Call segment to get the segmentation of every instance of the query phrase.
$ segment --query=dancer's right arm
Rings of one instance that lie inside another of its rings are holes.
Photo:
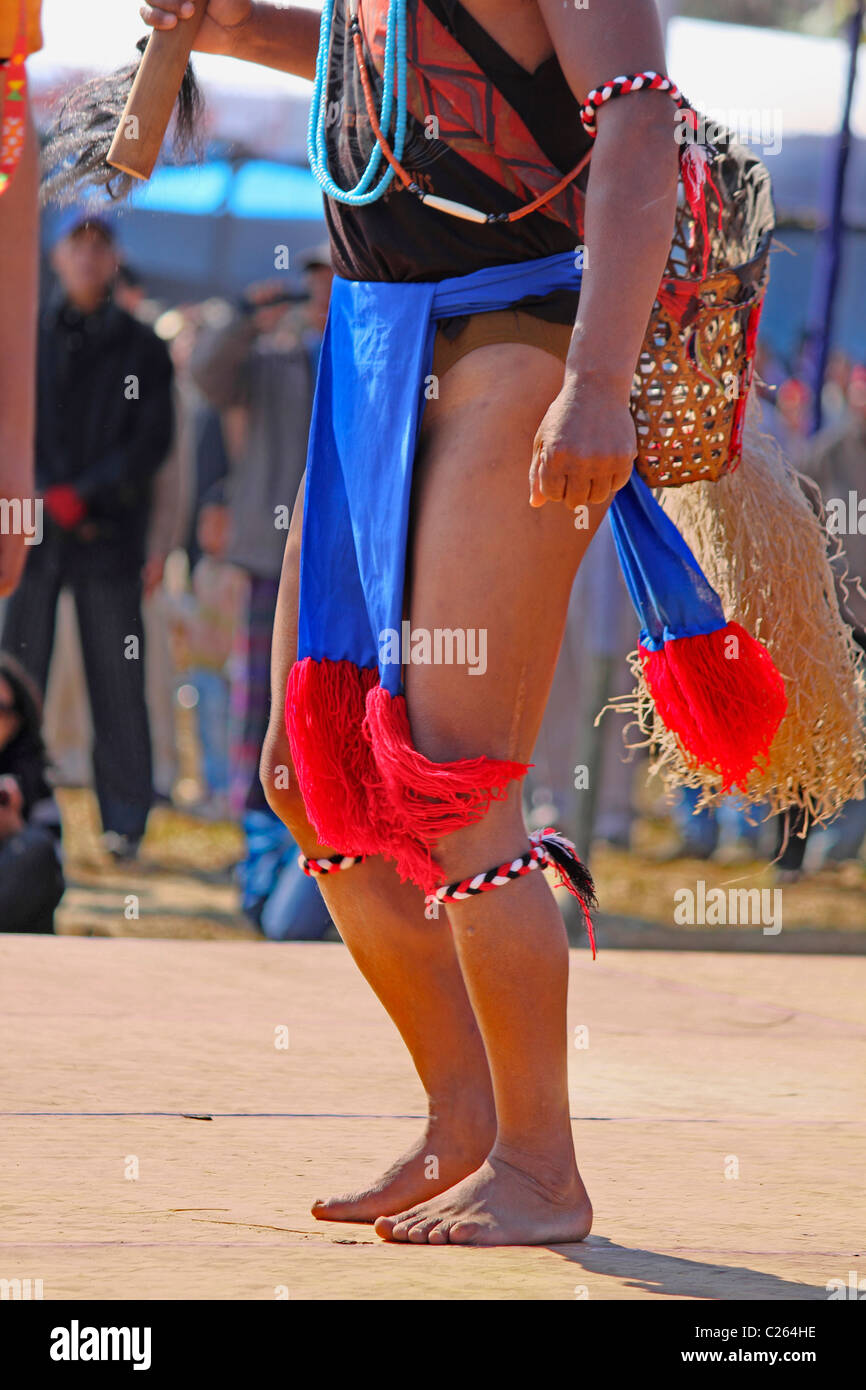
[[[314,75],[321,17],[317,11],[297,5],[263,3],[259,0],[209,0],[207,12],[194,46],[197,51],[230,56],[311,79]],[[169,30],[186,21],[195,12],[189,0],[159,0],[159,5],[143,5],[140,10],[141,17],[149,25],[158,29]]]

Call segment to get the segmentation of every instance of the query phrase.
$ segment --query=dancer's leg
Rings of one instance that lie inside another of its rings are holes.
[[[355,1193],[315,1204],[314,1215],[324,1219],[369,1221],[447,1188],[478,1166],[491,1146],[496,1128],[489,1072],[483,1045],[462,977],[447,919],[426,920],[422,893],[411,885],[400,883],[392,867],[378,857],[319,881],[330,911],[356,963],[384,1005],[406,1043],[428,1097],[429,1120],[419,1140],[378,1181]],[[310,827],[292,774],[284,787],[291,760],[283,719],[286,680],[296,649],[301,496],[297,504],[287,545],[276,612],[272,660],[272,717],[262,763],[262,782],[271,807],[281,816],[307,856],[333,853],[335,849],[319,844]]]
[[[459,604],[478,582],[502,614],[511,609],[507,638],[519,661],[501,683],[466,675],[465,667],[410,668],[414,698],[416,674],[434,674],[443,681],[441,699],[430,686],[436,716],[423,730],[424,711],[418,700],[417,742],[430,757],[473,756],[486,750],[498,756],[529,756],[550,681],[574,570],[604,510],[592,507],[589,530],[575,531],[571,516],[561,508],[528,508],[528,462],[534,430],[561,383],[561,365],[539,349],[491,346],[466,357],[443,378],[439,402],[430,402],[425,429],[431,464],[420,466],[417,511],[428,508],[427,478],[452,490],[452,500],[436,518],[431,543],[445,588],[435,618],[425,619],[417,584],[413,592],[413,623],[417,626],[486,626],[495,634],[498,616],[486,612],[484,624],[460,618]],[[354,956],[405,1038],[431,1099],[431,1113],[440,1118],[439,1135],[466,1136],[464,1102],[486,1122],[471,1126],[472,1143],[457,1142],[462,1155],[489,1126],[490,1102],[484,1054],[447,928],[423,919],[420,894],[399,884],[389,868],[377,860],[325,880],[328,904]],[[290,762],[281,717],[285,675],[295,650],[297,526],[288,550],[278,614],[274,664],[274,713],[263,772],[272,805],[287,821],[307,854],[330,852],[332,847],[318,845],[305,819],[297,790],[277,791],[274,772]],[[444,874],[461,871],[452,849],[463,845],[467,871],[485,867],[525,845],[516,787],[508,803],[495,807],[485,821],[442,845]],[[419,1180],[425,1153],[440,1153],[440,1177],[446,1176],[450,1146],[435,1136],[359,1202],[343,1202],[316,1213],[360,1220],[401,1208],[396,1195],[409,1184],[426,1197],[433,1185]],[[538,874],[502,892],[541,895],[547,931],[555,941],[564,982],[564,937],[559,916]],[[480,688],[489,723],[461,705],[462,693]],[[448,536],[458,549],[478,557],[474,575],[452,564]],[[472,534],[457,534],[453,520],[467,502]],[[450,481],[437,462],[440,456],[454,460],[457,476]],[[556,1079],[560,1117],[567,1114],[563,1083]],[[518,579],[518,595],[512,604],[505,572]],[[436,737],[451,741],[452,753],[437,751]],[[424,563],[422,545],[413,557],[416,573]],[[574,1202],[568,1216],[570,1234],[574,1231]],[[520,548],[531,537],[529,557]],[[560,1036],[554,1027],[549,1052]]]
[[[447,665],[413,666],[407,670],[407,697],[414,739],[420,750],[435,761],[483,755],[528,761],[540,723],[561,639],[573,575],[606,506],[591,507],[588,528],[576,531],[573,517],[564,507],[529,508],[527,474],[534,431],[561,382],[561,364],[536,348],[508,344],[482,348],[459,361],[442,384],[440,399],[429,415],[417,477],[410,613],[413,627],[487,630],[487,671],[481,676]],[[491,892],[448,907],[460,963],[489,1057],[498,1117],[498,1137],[485,1164],[449,1192],[376,1224],[378,1233],[397,1240],[498,1244],[577,1240],[588,1232],[592,1212],[576,1167],[570,1126],[566,1074],[567,943],[561,916],[542,874],[536,872]],[[516,785],[506,802],[495,804],[483,821],[443,839],[436,853],[446,882],[486,869],[522,853],[528,843]]]

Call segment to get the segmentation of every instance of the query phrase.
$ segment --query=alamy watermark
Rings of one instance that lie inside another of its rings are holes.
[[[782,929],[782,889],[753,889],[716,887],[708,889],[705,880],[697,880],[694,888],[678,888],[674,894],[674,922],[678,925],[704,925],[715,926],[738,925],[761,926],[765,935],[778,935]]]
[[[849,489],[847,499],[836,497],[823,499],[828,533],[836,535],[866,535],[866,497],[860,497],[854,489]]]
[[[716,145],[729,131],[742,143],[759,147],[764,156],[778,154],[782,148],[783,112],[781,108],[745,108],[739,107],[724,111],[714,109],[708,112],[693,112],[679,109],[676,114],[675,137],[679,144],[695,141],[700,144]],[[697,114],[697,124],[693,123]]]
[[[43,500],[39,498],[0,498],[0,535],[23,535],[25,545],[39,545],[43,538]]]
[[[378,636],[379,665],[466,665],[469,675],[483,675],[487,668],[487,630],[483,628],[441,628],[431,629],[412,627],[408,620],[404,620],[399,630],[395,628],[383,629]]]
[[[96,1361],[131,1362],[135,1371],[151,1369],[151,1341],[152,1331],[150,1327],[113,1327],[82,1325],[74,1318],[68,1326],[56,1326],[51,1333],[50,1358],[54,1361]]]
[[[39,1301],[43,1300],[44,1295],[42,1278],[0,1278],[0,1301]]]

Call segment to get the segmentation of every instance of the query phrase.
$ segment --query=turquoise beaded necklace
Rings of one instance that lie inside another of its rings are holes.
[[[328,169],[326,135],[327,107],[327,82],[333,12],[336,0],[324,0],[308,129],[307,147],[310,166],[320,186],[326,195],[340,202],[354,206],[369,205],[382,196],[394,178],[394,169],[389,165],[374,186],[370,187],[379,170],[383,153],[377,142],[362,175],[352,190],[341,189],[333,180]],[[398,162],[402,157],[407,121],[406,0],[389,0],[384,58],[384,78],[380,119],[381,130],[388,132],[394,103],[396,69],[396,120],[393,151]],[[357,0],[350,0],[350,22],[357,22]]]

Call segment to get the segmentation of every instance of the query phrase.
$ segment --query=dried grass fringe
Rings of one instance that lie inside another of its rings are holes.
[[[839,612],[832,563],[844,555],[840,536],[830,536],[802,490],[799,475],[771,437],[760,430],[760,406],[755,398],[749,404],[742,459],[735,471],[714,482],[698,482],[659,490],[656,495],[690,547],[710,583],[721,596],[727,618],[738,622],[767,647],[785,682],[788,706],[763,767],[754,769],[736,791],[748,806],[769,805],[768,816],[794,806],[803,809],[804,828],[832,820],[848,800],[864,798],[866,771],[866,660]],[[650,775],[660,777],[670,798],[681,786],[700,790],[698,810],[722,801],[717,773],[690,763],[673,734],[660,723],[635,650],[627,657],[637,684],[632,694],[611,698],[595,722],[610,708],[634,717],[623,729],[627,747],[650,749]],[[853,581],[845,568],[840,586],[846,595]],[[645,737],[631,744],[626,735],[634,727]],[[806,477],[803,482],[815,496],[817,486]]]

